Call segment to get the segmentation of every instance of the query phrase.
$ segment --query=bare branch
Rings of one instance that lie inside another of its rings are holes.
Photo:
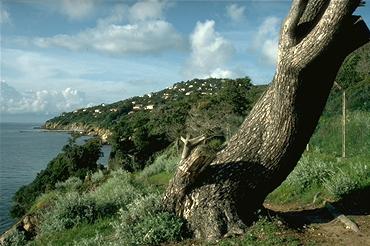
[[[200,143],[207,138],[203,135],[190,139],[190,135],[188,133],[185,140],[183,137],[180,137],[184,144],[183,150],[181,158],[183,160],[187,158],[190,154],[191,151]]]
[[[200,135],[202,136],[199,136],[195,138],[189,140],[189,143],[193,146],[198,144],[204,140],[206,139],[205,135]]]

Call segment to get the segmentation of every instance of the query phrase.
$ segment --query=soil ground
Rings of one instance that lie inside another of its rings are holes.
[[[293,229],[292,232],[297,239],[298,237],[303,245],[330,245],[365,246],[370,245],[370,216],[368,213],[361,210],[353,211],[343,208],[339,210],[350,219],[357,224],[361,232],[357,233],[345,227],[347,226],[332,216],[325,207],[298,208],[293,205],[287,206],[278,206],[270,204],[263,205],[272,213],[281,217],[288,226]],[[339,203],[337,207],[341,207]]]

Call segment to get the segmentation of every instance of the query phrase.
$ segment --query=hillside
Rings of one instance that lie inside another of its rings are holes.
[[[93,107],[80,109],[67,113],[63,113],[59,116],[47,121],[43,127],[47,129],[60,129],[76,131],[84,134],[97,135],[114,146],[111,156],[111,166],[121,166],[125,164],[124,168],[130,171],[141,169],[154,153],[163,149],[182,135],[189,133],[193,135],[201,134],[211,130],[213,134],[217,134],[226,137],[232,133],[233,129],[237,128],[256,100],[265,89],[264,85],[258,86],[252,85],[250,79],[248,77],[233,80],[229,79],[197,79],[176,83],[172,86],[161,91],[131,98],[111,104],[103,104]],[[209,126],[211,121],[215,125],[215,121],[219,121],[217,126],[206,128],[199,126],[204,124]],[[231,122],[226,122],[225,114],[230,116]],[[224,122],[219,122],[223,118]]]
[[[150,113],[155,109],[162,108],[177,103],[185,103],[191,101],[196,101],[214,96],[220,93],[226,84],[232,82],[243,82],[243,79],[232,80],[228,79],[211,79],[196,79],[184,82],[180,82],[176,83],[172,86],[160,91],[147,94],[143,96],[138,96],[134,97],[110,104],[103,104],[87,108],[83,108],[70,112],[64,112],[59,116],[51,119],[46,122],[44,127],[48,129],[67,129],[74,124],[80,127],[75,130],[88,131],[94,127],[112,130],[124,117],[133,117],[132,114],[142,111]],[[266,86],[255,86],[250,84],[248,79],[245,90],[251,90],[252,101],[259,96]]]
[[[43,125],[47,129],[61,129],[75,131],[85,134],[100,136],[102,140],[110,143],[113,147],[110,164],[111,167],[121,167],[130,171],[141,170],[147,163],[155,152],[162,150],[172,142],[177,142],[180,136],[188,133],[194,136],[202,134],[221,136],[220,142],[225,141],[241,123],[243,119],[248,113],[252,106],[267,87],[266,85],[253,85],[248,77],[237,79],[197,79],[175,83],[174,85],[163,90],[131,98],[107,105],[103,104],[88,108],[84,108],[67,113],[63,113],[59,116],[49,120]],[[370,111],[370,44],[367,44],[347,57],[337,76],[336,82],[346,90],[347,106],[347,111]],[[341,113],[342,97],[342,91],[334,86],[328,100],[325,110],[323,115],[337,115]]]

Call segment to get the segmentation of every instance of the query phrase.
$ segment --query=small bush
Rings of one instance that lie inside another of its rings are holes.
[[[176,241],[180,239],[182,223],[180,219],[169,213],[165,212],[160,212],[162,213],[151,214],[146,217],[142,220],[135,224],[131,226],[123,241],[122,240],[123,245],[158,245],[164,242],[171,242]]]
[[[98,170],[97,172],[93,173],[91,177],[91,181],[94,183],[98,183],[102,181],[104,178],[104,174],[102,170]]]
[[[60,231],[74,227],[76,225],[83,223],[92,223],[100,216],[99,209],[95,201],[86,196],[82,196],[76,192],[72,192],[61,195],[59,195],[56,202],[54,207],[50,210],[42,215],[42,222],[40,228],[42,233],[48,233],[58,231]]]
[[[157,156],[152,164],[148,166],[142,171],[140,175],[143,177],[149,177],[157,174],[162,172],[171,173],[171,174],[175,172],[177,166],[180,160],[180,156],[177,153],[175,147],[172,146]]]
[[[119,223],[115,223],[114,226],[116,230],[116,236],[118,239],[118,244],[123,245],[158,245],[163,242],[178,241],[181,237],[181,230],[183,223],[179,218],[169,213],[161,211],[160,194],[150,194],[150,195],[138,198],[128,205],[126,210],[120,209],[120,219]]]
[[[136,198],[141,195],[143,191],[141,189],[138,184],[135,183],[131,174],[123,171],[116,171],[112,173],[112,177],[108,179],[105,183],[101,184],[96,190],[87,194],[91,197],[96,201],[99,206],[103,206],[105,204],[109,204],[113,205],[118,208],[124,206],[125,206],[131,202]]]
[[[111,173],[111,177],[99,186],[93,191],[81,194],[75,191],[70,191],[63,193],[58,193],[52,206],[46,213],[42,214],[41,233],[51,233],[53,232],[71,228],[83,223],[94,223],[98,219],[111,217],[111,216],[115,215],[120,208],[125,207],[139,197],[141,197],[146,191],[136,184],[131,174],[123,171],[116,171]],[[60,185],[60,187],[65,187],[67,183],[68,185],[77,183],[72,181],[76,179],[71,179],[71,180]]]
[[[109,245],[109,244],[103,236],[98,233],[95,236],[95,237],[83,239],[82,240],[74,241],[73,244],[75,246],[94,246],[98,245],[101,246],[105,245]]]
[[[333,173],[334,165],[332,162],[324,160],[315,156],[307,155],[308,156],[303,156],[293,171],[287,178],[286,182],[290,185],[300,187],[300,190],[304,190],[313,185],[318,184],[322,184],[326,178],[330,177]]]
[[[338,199],[343,197],[355,191],[366,187],[370,185],[370,168],[365,164],[358,163],[354,163],[351,165],[346,167],[346,169],[344,170],[338,168],[338,172],[334,173],[331,177],[327,179],[324,185],[327,190],[334,198]]]
[[[71,177],[66,180],[67,181],[61,182],[56,183],[55,188],[64,191],[74,191],[78,190],[81,186],[82,184],[82,180],[80,178],[76,177]]]
[[[9,234],[5,235],[2,236],[4,236],[4,240],[1,245],[6,246],[22,246],[27,244],[27,241],[25,236],[23,232],[16,230],[12,230]]]

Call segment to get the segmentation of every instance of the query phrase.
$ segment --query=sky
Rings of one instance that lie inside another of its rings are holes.
[[[168,1],[164,0],[140,1],[96,0],[0,0],[1,50],[1,78],[0,114],[35,114],[50,115],[83,107],[104,103],[109,103],[154,91],[158,91],[177,82],[197,78],[233,78],[249,76],[255,84],[265,84],[270,82],[274,73],[279,29],[290,7],[290,0],[220,1]],[[369,6],[359,8],[358,13],[362,15],[366,22],[370,23]]]

